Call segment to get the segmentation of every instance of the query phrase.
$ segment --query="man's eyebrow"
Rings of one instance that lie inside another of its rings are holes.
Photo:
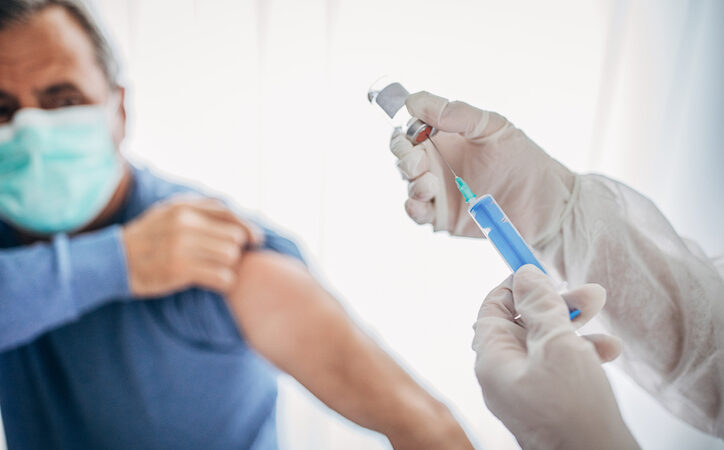
[[[68,82],[63,82],[65,83],[60,83],[49,86],[45,88],[41,91],[39,93],[46,95],[53,95],[65,92],[70,91],[82,94],[82,93],[75,84]]]

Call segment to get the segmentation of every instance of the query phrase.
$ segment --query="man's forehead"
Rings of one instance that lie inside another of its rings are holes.
[[[51,48],[57,51],[66,51],[76,48],[84,51],[88,50],[92,52],[93,48],[90,40],[86,33],[74,17],[67,12],[62,6],[50,6],[40,10],[21,22],[15,23],[0,31],[0,35],[8,39],[0,39],[0,54],[19,56],[40,46]]]
[[[94,50],[90,39],[76,20],[61,7],[53,6],[39,11],[23,22],[11,25],[0,32],[0,89],[11,87],[4,84],[30,83],[40,85],[55,81],[58,77],[93,76],[104,76],[95,58]]]

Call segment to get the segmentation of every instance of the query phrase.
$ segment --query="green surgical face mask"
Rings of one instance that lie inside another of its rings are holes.
[[[0,126],[0,218],[21,229],[39,234],[50,234],[75,231],[90,223],[102,210],[110,200],[122,177],[123,170],[120,158],[116,151],[110,131],[108,109],[104,106],[73,106],[55,110],[23,109],[16,113],[11,123]]]

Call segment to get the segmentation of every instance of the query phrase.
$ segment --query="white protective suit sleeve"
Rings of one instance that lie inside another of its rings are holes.
[[[623,184],[599,175],[578,175],[576,179],[571,197],[558,228],[556,223],[533,245],[547,265],[572,286],[584,283],[599,283],[607,289],[609,300],[600,317],[605,327],[625,342],[625,350],[620,361],[626,371],[672,413],[705,432],[724,438],[724,413],[722,409],[722,394],[724,383],[724,260],[711,261],[696,244],[680,237],[662,214],[650,200]]]

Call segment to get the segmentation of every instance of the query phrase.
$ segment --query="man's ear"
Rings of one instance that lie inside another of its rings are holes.
[[[120,145],[126,136],[126,124],[127,118],[125,106],[125,88],[119,85],[116,90],[118,97],[118,105],[116,110],[113,115],[113,125],[112,134],[116,148],[120,148]]]

